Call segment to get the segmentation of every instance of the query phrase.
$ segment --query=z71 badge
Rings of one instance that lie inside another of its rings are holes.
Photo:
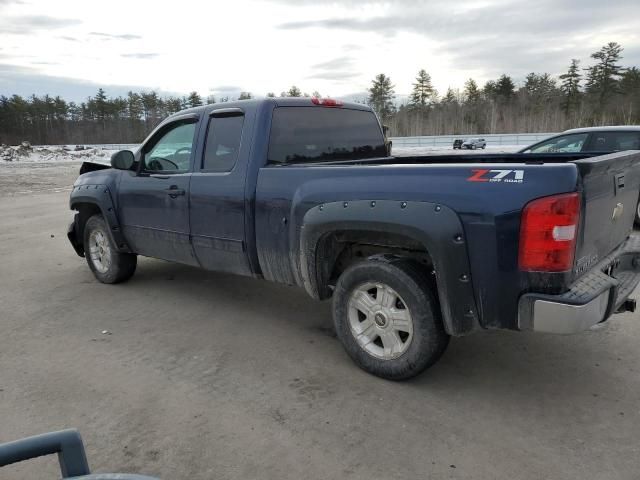
[[[493,170],[485,169],[472,169],[473,175],[467,178],[467,181],[476,182],[493,182],[516,183],[523,183],[524,179],[524,170],[507,170],[491,169]]]

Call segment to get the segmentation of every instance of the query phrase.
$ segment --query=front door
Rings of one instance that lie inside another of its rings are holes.
[[[140,154],[138,172],[128,171],[123,172],[119,188],[118,203],[118,211],[124,235],[134,251],[139,254],[193,265],[197,265],[190,240],[189,215],[189,194],[192,160],[195,147],[194,141],[199,119],[191,116],[166,124],[143,145]]]

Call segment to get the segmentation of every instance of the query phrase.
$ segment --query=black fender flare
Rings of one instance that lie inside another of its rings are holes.
[[[425,247],[434,264],[439,299],[446,331],[452,335],[461,335],[481,328],[480,319],[471,278],[469,258],[462,224],[456,212],[443,205],[429,202],[381,200],[359,200],[334,202],[317,205],[306,212],[300,227],[299,263],[300,279],[305,289],[314,299],[328,298],[327,286],[322,284],[322,257],[328,253],[318,251],[318,245],[323,237],[333,232],[357,230],[400,234],[417,241]]]
[[[97,206],[109,228],[109,236],[119,252],[131,253],[131,250],[123,234],[111,193],[108,187],[102,184],[88,185],[85,184],[73,187],[70,198],[70,210],[78,210],[82,204],[91,204]],[[78,224],[78,218],[76,214],[73,226],[77,241],[81,244],[83,240],[79,237]]]

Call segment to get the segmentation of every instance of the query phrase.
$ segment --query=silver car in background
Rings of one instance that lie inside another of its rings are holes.
[[[486,142],[484,138],[471,138],[464,141],[461,146],[462,149],[476,149],[478,148],[485,149],[486,145]]]

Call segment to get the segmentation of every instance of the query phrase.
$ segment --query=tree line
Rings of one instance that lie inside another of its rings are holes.
[[[440,96],[432,84],[431,77],[424,68],[418,72],[409,100],[398,106],[395,100],[394,86],[389,76],[381,73],[373,80],[367,101],[390,128],[391,134],[401,136],[423,135],[545,132],[556,132],[571,128],[601,125],[640,124],[640,69],[635,66],[625,67],[621,64],[623,48],[617,43],[611,42],[590,55],[592,64],[583,69],[578,59],[572,59],[565,73],[556,78],[547,73],[529,73],[518,88],[510,76],[503,74],[497,79],[486,82],[481,88],[473,78],[467,80],[462,91],[449,88],[444,96]]]
[[[401,136],[414,135],[470,134],[523,132],[554,132],[581,126],[640,123],[640,69],[634,66],[626,67],[621,64],[623,47],[612,41],[590,56],[592,64],[582,69],[578,59],[572,59],[565,73],[556,78],[547,73],[529,73],[519,87],[506,73],[481,86],[472,78],[467,80],[462,90],[449,88],[442,97],[434,87],[429,73],[424,69],[419,71],[409,97],[404,103],[397,102],[394,85],[388,75],[381,73],[373,80],[367,97],[353,100],[371,105],[383,122],[389,126],[391,135]],[[184,97],[160,96],[156,91],[128,92],[127,96],[109,97],[102,88],[95,95],[80,103],[66,101],[58,96],[0,96],[0,143],[15,144],[25,140],[35,144],[138,143],[165,117],[189,107],[229,101],[229,97],[202,97],[195,91]],[[311,96],[295,86],[279,94],[283,97]],[[237,99],[248,99],[254,96],[249,92],[241,92]],[[271,91],[266,97],[276,97]]]
[[[121,96],[113,98],[107,97],[106,93],[101,87],[95,95],[80,103],[66,101],[60,97],[47,95],[42,96],[32,95],[28,99],[18,95],[0,96],[0,144],[17,144],[25,140],[34,144],[139,143],[167,116],[185,109],[218,102],[227,102],[233,99],[228,96],[203,98],[195,91],[184,97],[167,96],[161,97],[156,91],[142,92],[129,91],[126,97]],[[297,86],[292,86],[289,90],[281,92],[280,96],[311,96],[301,91]],[[241,100],[254,98],[250,92],[241,92],[236,99]],[[275,93],[271,92],[265,96],[275,97]],[[312,95],[319,95],[317,91]]]

